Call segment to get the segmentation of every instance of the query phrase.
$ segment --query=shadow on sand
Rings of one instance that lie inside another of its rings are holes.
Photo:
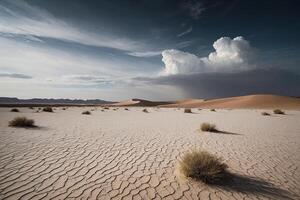
[[[242,134],[236,133],[224,131],[217,130],[214,130],[210,132],[213,133],[222,134],[235,135],[244,135]]]
[[[298,198],[295,194],[291,194],[290,192],[283,189],[279,188],[272,184],[262,179],[260,179],[253,177],[245,176],[228,172],[227,171],[225,180],[215,183],[211,184],[211,186],[215,186],[216,187],[227,191],[231,191],[240,192],[246,194],[251,194],[259,196],[262,196],[266,198],[275,199],[293,199]]]

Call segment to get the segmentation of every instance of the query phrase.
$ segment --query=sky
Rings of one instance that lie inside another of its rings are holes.
[[[101,99],[117,101],[126,99],[139,98],[154,100],[172,100],[188,98],[215,98],[263,93],[292,96],[300,96],[300,19],[300,2],[296,0],[176,0],[37,0],[0,0],[0,96],[24,98],[42,98]]]

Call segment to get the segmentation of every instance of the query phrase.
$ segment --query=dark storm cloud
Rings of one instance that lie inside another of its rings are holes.
[[[249,94],[267,93],[291,96],[300,96],[300,75],[289,71],[270,69],[268,70],[256,70],[234,73],[201,73],[189,75],[183,75],[163,76],[155,78],[149,78],[141,77],[135,78],[135,80],[144,84],[167,85],[173,86],[181,88],[183,92],[185,92],[186,96],[196,98],[213,98],[244,95]]]
[[[10,78],[25,79],[32,79],[32,77],[24,74],[12,73],[0,73],[0,78],[3,77]]]

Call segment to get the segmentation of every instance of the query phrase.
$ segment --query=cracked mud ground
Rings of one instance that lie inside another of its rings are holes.
[[[89,117],[80,113],[88,108],[70,108],[66,110],[56,109],[54,113],[36,113],[26,108],[21,108],[21,113],[10,113],[8,108],[0,108],[0,199],[300,199],[300,111],[288,111],[286,115],[262,116],[260,110],[218,110],[214,112],[194,109],[194,114],[186,114],[181,110],[148,108],[149,113],[142,112],[142,108],[130,108],[128,112],[121,108],[117,111],[109,110],[102,112],[97,108]],[[194,148],[204,149],[222,158],[227,163],[232,174],[232,181],[223,184],[211,186],[183,178],[178,174],[177,165],[182,155],[187,151]],[[9,120],[16,116],[24,116],[34,119],[41,128],[35,129],[12,128],[7,126]],[[207,133],[198,131],[201,122],[214,122],[223,133]]]

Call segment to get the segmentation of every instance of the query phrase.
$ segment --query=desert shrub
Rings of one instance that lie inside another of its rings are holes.
[[[33,110],[35,108],[32,107],[30,107],[28,108]]]
[[[35,121],[31,119],[27,119],[26,117],[17,117],[13,119],[14,120],[9,121],[9,126],[16,127],[35,127],[34,122]]]
[[[104,109],[109,110],[109,107],[104,107]]]
[[[45,112],[53,112],[53,111],[52,107],[44,107],[43,110]]]
[[[85,111],[83,112],[82,113],[82,114],[89,115],[92,113],[89,111]]]
[[[267,112],[262,112],[261,114],[264,116],[269,116],[271,115]]]
[[[13,112],[18,112],[20,111],[16,108],[14,108],[9,111]]]
[[[278,109],[274,109],[276,110],[273,110],[274,114],[285,114],[282,110]]]
[[[147,109],[146,108],[142,110],[143,112],[148,113],[149,113]]]
[[[203,109],[199,108],[197,109],[200,111]]]
[[[217,110],[214,109],[210,109],[210,111],[215,112]]]
[[[202,181],[205,183],[214,183],[222,180],[226,175],[226,171],[228,166],[224,163],[222,163],[220,159],[213,155],[205,151],[198,151],[194,150],[185,154],[180,162],[180,172],[187,177]]]
[[[184,111],[184,113],[192,113],[192,110],[189,108],[185,108]]]
[[[211,132],[216,132],[217,131],[216,126],[216,125],[208,123],[202,123],[201,125],[201,129],[202,131]]]
[[[62,110],[66,110],[66,108],[62,108]]]
[[[127,108],[123,109],[129,111],[129,109]]]

